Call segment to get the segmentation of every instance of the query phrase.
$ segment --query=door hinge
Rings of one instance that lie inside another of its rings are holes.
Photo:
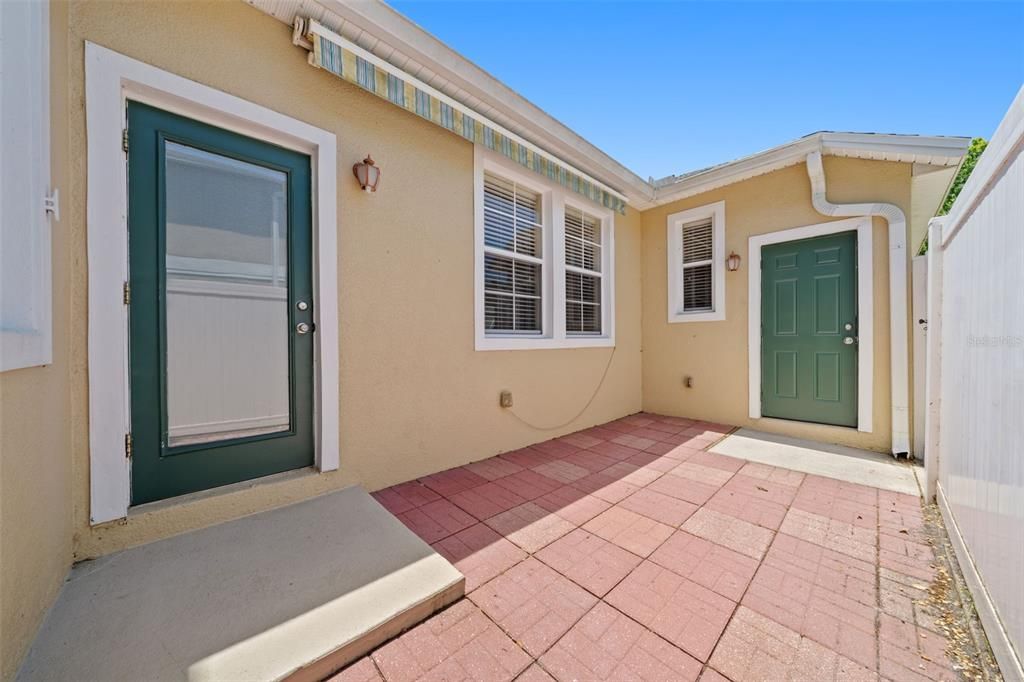
[[[132,435],[128,432],[125,436],[125,454],[127,459],[131,459],[132,455],[133,443]]]
[[[129,150],[129,132],[126,126],[122,131],[122,138],[121,142],[123,151],[126,155]]]
[[[123,305],[129,305],[131,301],[131,296],[130,283],[126,280],[123,284]]]

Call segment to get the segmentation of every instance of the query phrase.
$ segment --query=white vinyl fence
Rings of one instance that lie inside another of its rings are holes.
[[[1022,88],[948,216],[932,220],[929,233],[926,452],[929,497],[936,496],[990,641],[1007,680],[1022,679],[1021,658],[1024,653],[1024,155],[1024,92]]]

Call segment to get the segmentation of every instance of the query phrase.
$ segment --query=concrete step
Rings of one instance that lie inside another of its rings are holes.
[[[193,682],[243,680],[320,679],[464,595],[464,576],[357,486],[292,505],[170,538],[75,566],[20,670],[18,680],[189,680]]]

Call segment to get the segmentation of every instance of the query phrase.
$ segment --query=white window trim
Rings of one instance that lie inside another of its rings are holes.
[[[872,217],[859,217],[794,228],[749,237],[748,316],[748,357],[749,415],[751,419],[761,419],[761,248],[766,245],[793,241],[853,230],[857,232],[858,364],[858,410],[857,431],[871,433],[873,429],[873,350],[874,342],[873,319],[873,278]],[[833,426],[844,429],[849,427]]]
[[[33,107],[30,113],[39,134],[39,145],[35,146],[33,131],[8,129],[18,138],[13,144],[0,136],[0,158],[8,163],[28,152],[35,158],[25,165],[30,171],[28,196],[0,196],[0,203],[29,201],[35,203],[33,219],[25,222],[6,223],[13,212],[0,206],[0,230],[31,230],[32,251],[23,257],[33,260],[32,277],[27,281],[13,282],[18,297],[24,302],[30,312],[31,326],[20,329],[0,330],[0,372],[50,364],[52,360],[52,280],[50,211],[45,206],[44,199],[53,197],[53,214],[59,211],[56,194],[51,194],[50,152],[49,3],[7,4],[0,12],[7,14],[0,40],[4,41],[4,51],[14,62],[3,65],[3,79],[10,84],[22,79],[22,103]],[[0,282],[0,286],[11,286],[12,282]]]
[[[721,321],[726,319],[725,283],[725,201],[720,201],[671,214],[667,217],[668,309],[668,323]],[[712,311],[684,312],[683,308],[682,283],[683,272],[682,259],[683,242],[681,229],[683,225],[708,218],[712,219],[713,232],[712,245]]]
[[[316,466],[322,473],[339,468],[339,403],[338,316],[336,141],[334,134],[88,42],[86,46],[86,97],[88,164],[87,229],[88,253],[88,306],[90,473],[90,520],[93,525],[125,517],[130,503],[130,461],[125,456],[125,435],[130,429],[127,307],[123,305],[122,290],[128,268],[127,233],[127,183],[125,157],[121,146],[127,100],[137,101],[311,155],[313,168],[314,308],[316,329],[314,353]]]
[[[508,159],[477,145],[474,149],[474,272],[475,346],[477,351],[602,347],[615,346],[615,320],[614,215],[611,210],[576,198],[573,193]],[[485,312],[484,289],[484,225],[483,190],[485,171],[515,182],[541,194],[542,198],[543,232],[542,314],[543,330],[540,335],[486,333],[484,328]],[[599,218],[602,222],[602,335],[567,334],[565,318],[565,270],[564,217],[566,204]]]

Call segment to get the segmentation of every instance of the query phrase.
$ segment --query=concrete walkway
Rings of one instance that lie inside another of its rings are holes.
[[[897,467],[880,466],[866,485],[752,461],[779,455],[778,442],[755,447],[749,434],[729,445],[747,447],[745,459],[709,451],[731,428],[683,419],[641,414],[380,491],[374,497],[466,575],[468,597],[359,660],[335,677],[335,681],[465,680],[758,680],[954,680],[957,676],[945,654],[946,640],[919,603],[935,574],[919,497],[881,488],[906,486]]]
[[[292,674],[299,679],[319,679],[463,595],[463,578],[455,568],[397,521],[360,488],[354,487],[307,501],[135,548],[76,566],[22,666],[18,680],[160,680],[221,681],[276,680]]]

